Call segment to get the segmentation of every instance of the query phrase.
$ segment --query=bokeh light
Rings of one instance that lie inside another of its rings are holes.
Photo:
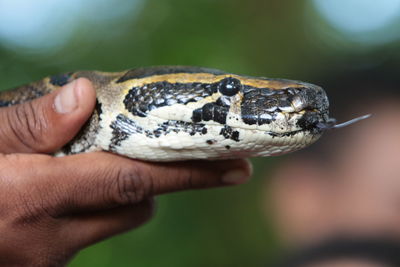
[[[131,16],[138,13],[137,11],[140,7],[141,0],[126,1],[118,0],[88,0],[84,1],[74,0],[60,0],[56,1],[48,0],[0,0],[0,42],[9,48],[14,49],[22,48],[31,51],[40,50],[48,52],[52,50],[60,49],[71,37],[77,29],[82,28],[82,25],[92,25],[99,28],[110,20],[118,17]]]
[[[368,44],[380,44],[392,41],[400,37],[400,31],[397,30],[396,24],[399,23],[400,9],[400,0],[382,0],[378,1],[372,0],[312,0],[313,3],[318,13],[333,27],[348,39],[352,41],[356,41]]]

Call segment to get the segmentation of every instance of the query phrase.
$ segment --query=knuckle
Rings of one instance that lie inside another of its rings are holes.
[[[182,168],[177,168],[175,172],[177,177],[178,185],[180,186],[179,190],[196,189],[205,188],[214,185],[220,184],[220,178],[219,180],[220,171],[216,168],[211,165],[206,165],[201,162],[201,164],[186,165]]]
[[[119,169],[116,176],[114,189],[113,189],[117,204],[124,205],[137,203],[142,201],[148,196],[152,194],[153,190],[153,186],[152,181],[142,168],[135,166],[131,166],[133,167]]]
[[[178,177],[180,182],[181,190],[192,189],[202,188],[205,187],[210,179],[210,177],[203,177],[203,175],[201,175],[201,170],[193,166],[188,168],[186,168],[178,171]]]
[[[191,168],[190,168],[186,170],[182,170],[177,172],[177,176],[179,183],[178,183],[180,188],[177,188],[181,190],[182,190],[194,188],[196,187],[196,182],[194,178],[194,170]]]
[[[28,149],[33,150],[36,146],[47,142],[44,137],[44,133],[47,128],[47,122],[45,114],[41,108],[35,108],[33,102],[30,101],[23,104],[17,105],[11,108],[12,111],[7,113],[7,117],[9,126],[12,133],[18,141]]]

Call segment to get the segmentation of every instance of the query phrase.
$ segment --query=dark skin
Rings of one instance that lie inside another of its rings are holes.
[[[0,241],[0,266],[63,266],[81,249],[106,238],[140,226],[152,217],[153,209],[153,196],[176,191],[239,184],[247,181],[251,174],[251,167],[247,160],[236,160],[209,162],[201,161],[170,163],[150,163],[130,159],[104,152],[95,152],[57,158],[49,155],[67,143],[77,132],[90,115],[95,105],[95,92],[90,81],[82,78],[58,91],[31,102],[16,106],[0,109],[0,154]]]

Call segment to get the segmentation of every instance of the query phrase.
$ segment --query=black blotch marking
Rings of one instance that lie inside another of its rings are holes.
[[[102,110],[101,103],[96,100],[95,109],[91,117],[85,123],[81,128],[79,132],[77,133],[73,139],[61,148],[61,151],[67,155],[80,153],[85,151],[91,147],[95,142],[95,140],[100,128],[99,123],[101,119],[100,117]]]
[[[195,109],[192,113],[192,121],[196,123],[197,122],[203,121],[202,120],[202,108],[198,108],[200,109]]]
[[[217,141],[213,139],[210,139],[206,140],[206,143],[210,145],[212,145],[216,143]]]
[[[282,133],[270,132],[264,132],[269,135],[273,138],[278,137],[286,137],[295,135],[305,130],[298,130],[294,131]]]
[[[280,134],[273,132],[265,132],[268,134],[272,137],[274,138],[280,136]]]
[[[214,103],[206,103],[202,108],[202,117],[204,121],[209,121],[213,119],[214,117]]]
[[[97,112],[97,114],[99,117],[99,121],[101,120],[101,116],[103,112],[102,109],[102,103],[100,103],[97,99],[96,101],[95,108],[95,112]]]
[[[230,150],[231,146],[227,145],[224,147],[228,150]]]
[[[214,117],[213,119],[214,121],[219,123],[224,124],[226,123],[226,119],[229,109],[221,107],[216,106],[214,109]]]
[[[126,109],[134,115],[142,117],[146,117],[148,112],[154,109],[175,104],[185,104],[197,101],[209,96],[216,92],[216,90],[211,84],[199,83],[171,83],[164,81],[160,82],[157,82],[144,85],[140,87],[133,87],[128,93],[123,101]]]
[[[132,120],[128,118],[124,115],[123,114],[119,114],[116,119],[111,123],[110,127],[112,130],[112,135],[111,142],[109,146],[110,151],[114,151],[118,148],[117,147],[121,145],[122,141],[126,140],[131,135],[137,133],[143,133],[143,128],[139,126]]]
[[[167,135],[172,132],[173,132],[177,133],[182,131],[187,133],[192,136],[193,136],[197,134],[205,134],[207,133],[207,129],[204,124],[200,123],[195,123],[180,121],[173,120],[169,120],[159,125],[159,129],[160,129],[163,135]]]
[[[237,142],[241,141],[239,139],[239,135],[240,135],[238,131],[234,131],[232,128],[232,127],[226,125],[221,129],[220,134],[221,135],[226,139],[230,139],[235,141]]]
[[[169,120],[157,125],[157,127],[151,130],[147,129],[146,130],[134,121],[128,118],[124,114],[119,114],[116,119],[116,120],[111,123],[110,127],[112,130],[112,138],[109,147],[110,151],[115,151],[118,146],[125,140],[130,136],[134,134],[143,134],[149,138],[157,138],[173,133],[183,132],[187,133],[192,136],[198,134],[206,134],[207,130],[206,125],[201,123],[194,123],[182,121]]]
[[[235,95],[241,90],[242,86],[240,80],[237,79],[232,77],[228,77],[223,79],[218,83],[218,89],[220,93],[226,96],[233,96]]]
[[[72,73],[68,73],[64,74],[54,75],[50,77],[50,82],[52,85],[59,86],[63,86],[67,84],[70,80]]]
[[[72,142],[71,144],[69,143],[68,143],[62,147],[61,150],[65,155],[71,155],[72,153],[71,154],[72,148]]]
[[[252,113],[249,114],[250,109],[246,110],[243,110],[242,108],[242,118],[243,122],[249,125],[253,125],[257,123],[257,116]]]
[[[225,124],[229,110],[229,106],[221,106],[214,102],[210,103],[208,103],[204,105],[200,108],[196,109],[192,112],[192,121],[196,123],[202,121],[202,120],[207,121],[212,121],[210,120],[217,122],[221,124]]]
[[[153,131],[154,137],[158,138],[159,137],[162,135],[162,131],[159,129],[157,129]]]
[[[237,142],[239,142],[239,132],[237,131],[233,131],[231,137],[231,139]]]
[[[134,69],[129,71],[119,79],[116,83],[121,83],[127,81],[127,80],[143,78],[156,75],[174,74],[181,73],[208,73],[216,75],[221,75],[227,73],[220,70],[207,68],[198,67],[184,66],[158,66],[156,67],[140,68]]]
[[[0,107],[7,107],[12,105],[13,103],[10,101],[8,101],[0,100]]]
[[[147,137],[152,138],[157,138],[163,135],[167,135],[172,132],[177,133],[182,131],[187,133],[191,135],[200,134],[205,131],[205,125],[203,124],[194,124],[182,121],[181,121],[170,120],[158,125],[157,128],[150,130],[143,130],[143,128],[140,128],[140,132],[139,130],[138,133],[143,134]]]

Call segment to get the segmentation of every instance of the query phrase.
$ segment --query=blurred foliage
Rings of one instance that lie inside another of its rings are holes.
[[[134,15],[110,20],[105,23],[81,25],[66,45],[53,52],[10,49],[0,43],[0,88],[5,89],[32,81],[48,75],[72,70],[93,69],[107,71],[118,71],[140,66],[159,65],[194,65],[211,67],[242,74],[298,79],[323,85],[323,77],[338,72],[350,72],[354,70],[385,65],[389,68],[398,68],[399,51],[397,41],[376,47],[365,48],[356,43],[347,42],[334,35],[335,31],[315,13],[310,1],[250,0],[246,1],[236,0],[223,1],[207,0],[146,0]],[[151,222],[139,229],[100,243],[83,251],[72,261],[71,266],[245,266],[263,266],[279,252],[279,247],[265,207],[265,180],[277,159],[256,159],[255,177],[249,184],[233,188],[215,189],[203,191],[178,193],[159,197],[157,213]]]

